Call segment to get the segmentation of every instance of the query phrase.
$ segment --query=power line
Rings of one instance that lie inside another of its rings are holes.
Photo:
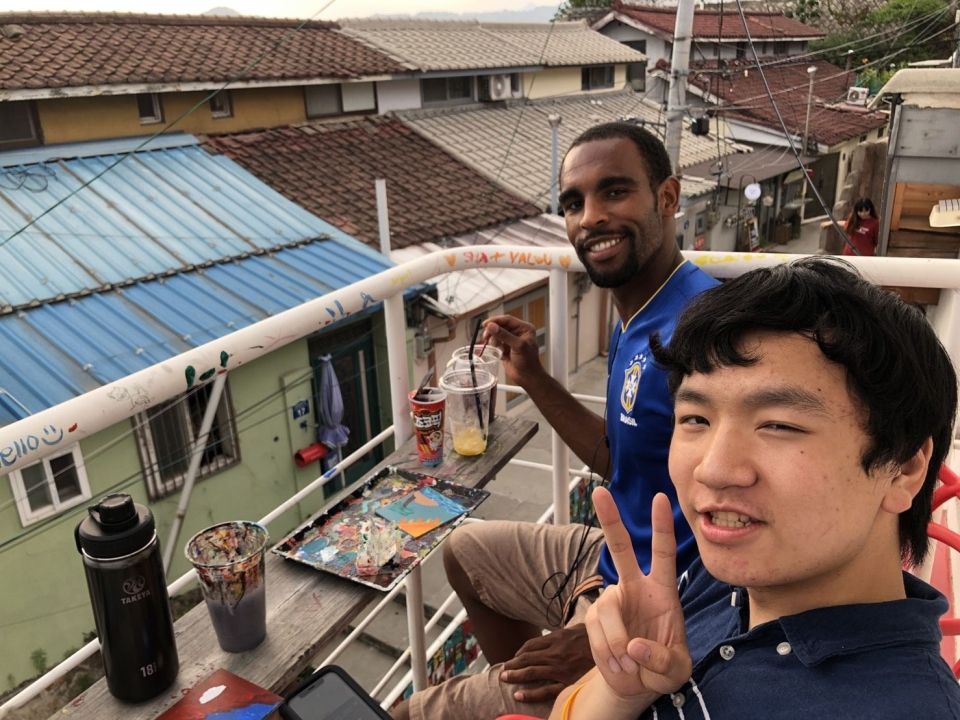
[[[791,135],[788,131],[775,99],[770,89],[765,73],[759,62],[759,57],[751,35],[742,4],[742,0],[735,0],[747,36],[747,40],[752,53],[763,84],[788,143],[793,153],[805,181],[813,192],[818,201],[837,232],[843,240],[857,255],[861,254],[851,242],[832,214],[812,180],[808,169],[804,164]]]
[[[145,147],[158,137],[177,125],[183,120],[232,84],[245,78],[248,72],[253,69],[269,55],[281,47],[287,39],[332,5],[337,0],[328,0],[319,10],[286,32],[270,47],[265,50],[254,60],[240,71],[239,75],[228,80],[219,87],[206,95],[176,118],[139,143],[135,148],[122,154],[114,161],[49,207],[30,219],[27,223],[0,242],[0,248],[6,244],[85,188],[89,186]]]

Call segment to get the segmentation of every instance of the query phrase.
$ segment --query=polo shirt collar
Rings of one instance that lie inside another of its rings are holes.
[[[910,574],[903,573],[907,599],[878,603],[860,604],[821,608],[781,618],[764,625],[779,624],[797,659],[806,666],[814,666],[830,658],[888,646],[901,646],[912,643],[937,645],[941,638],[939,619],[948,609],[947,600],[937,590]],[[759,625],[750,634],[764,627]]]

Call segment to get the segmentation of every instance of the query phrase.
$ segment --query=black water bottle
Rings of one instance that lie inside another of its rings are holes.
[[[178,672],[179,664],[167,591],[153,515],[147,507],[135,503],[128,494],[117,493],[105,496],[99,504],[88,508],[88,516],[77,525],[75,532],[77,547],[82,556],[109,690],[119,700],[138,702],[157,696],[172,684]]]

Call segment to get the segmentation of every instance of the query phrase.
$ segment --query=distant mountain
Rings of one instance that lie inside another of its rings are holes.
[[[231,8],[223,6],[218,6],[203,12],[202,15],[207,16],[214,16],[237,17],[242,14]]]
[[[550,5],[533,6],[522,10],[507,10],[475,13],[469,12],[456,13],[448,12],[421,12],[405,16],[419,19],[440,20],[471,20],[475,19],[485,22],[547,22],[553,18],[560,3]],[[382,15],[379,17],[399,17],[396,15]]]

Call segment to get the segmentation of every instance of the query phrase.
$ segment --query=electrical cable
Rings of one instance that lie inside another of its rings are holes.
[[[328,0],[319,10],[286,32],[274,43],[240,71],[239,75],[225,82],[218,88],[212,91],[171,121],[146,138],[131,150],[120,154],[118,158],[49,207],[33,216],[29,221],[0,242],[0,248],[6,244],[85,188],[92,184],[169,130],[175,127],[183,120],[231,85],[245,78],[246,74],[254,68],[269,55],[278,49],[294,34],[317,16],[329,8],[336,0]]]
[[[840,226],[829,209],[819,191],[813,182],[808,169],[804,163],[788,130],[771,91],[764,70],[759,64],[759,58],[750,32],[741,0],[735,0],[747,36],[747,40],[755,61],[763,83],[783,131],[805,180],[828,217],[835,230],[840,236],[845,244],[857,255],[861,254],[849,239],[845,231]]]

